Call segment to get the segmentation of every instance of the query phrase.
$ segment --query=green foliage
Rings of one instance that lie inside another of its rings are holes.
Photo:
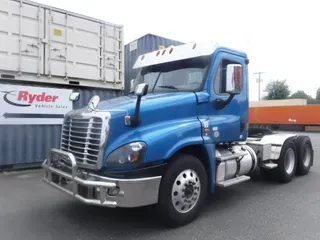
[[[286,80],[274,80],[276,81],[271,81],[271,82],[267,84],[265,91],[267,92],[267,95],[263,98],[266,100],[286,99],[289,97],[291,92],[287,83],[286,84]]]
[[[308,99],[307,102],[307,104],[320,104],[320,100],[314,99]]]
[[[304,92],[305,91],[299,90],[297,92],[293,93],[290,97],[290,98],[295,99],[299,98],[300,99],[312,99],[312,97]]]
[[[319,100],[320,102],[320,88],[318,88],[316,95],[316,100]]]

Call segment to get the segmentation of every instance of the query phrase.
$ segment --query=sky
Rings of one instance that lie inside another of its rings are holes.
[[[318,1],[314,0],[240,0],[198,0],[194,1],[168,0],[154,1],[140,0],[32,0],[38,2],[114,23],[124,25],[124,32],[125,44],[149,33],[184,42],[200,41],[212,41],[228,47],[236,48],[246,52],[250,60],[249,71],[250,101],[258,100],[258,88],[256,72],[265,72],[260,76],[263,80],[261,87],[261,95],[268,81],[286,79],[291,91],[303,90],[308,94],[315,97],[316,91],[320,86],[320,78],[318,67],[320,52],[320,35],[319,28],[320,18]]]

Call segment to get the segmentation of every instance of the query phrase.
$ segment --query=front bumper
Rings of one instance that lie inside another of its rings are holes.
[[[48,155],[48,159],[44,161],[42,166],[45,172],[44,181],[50,185],[58,189],[80,201],[90,205],[95,205],[109,207],[137,207],[155,204],[158,202],[158,194],[161,180],[161,176],[143,178],[125,179],[111,178],[89,173],[84,170],[79,170],[74,156],[70,153],[57,149],[51,149]],[[52,161],[52,154],[53,152],[58,159],[63,159],[63,161]],[[109,195],[113,193],[118,192],[115,196]],[[65,165],[66,162],[70,164]]]

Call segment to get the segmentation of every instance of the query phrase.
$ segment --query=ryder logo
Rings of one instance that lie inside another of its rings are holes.
[[[48,93],[43,92],[40,94],[33,94],[27,91],[19,91],[16,95],[15,91],[1,91],[6,94],[3,96],[4,101],[11,105],[15,106],[24,107],[28,107],[32,105],[34,103],[55,103],[59,97],[59,96],[47,94]]]

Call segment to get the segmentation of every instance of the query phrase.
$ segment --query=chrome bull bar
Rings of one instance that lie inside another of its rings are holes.
[[[110,178],[86,172],[77,168],[77,163],[73,154],[57,149],[51,149],[49,152],[48,157],[42,165],[45,172],[44,181],[50,185],[56,188],[82,202],[89,205],[95,205],[109,207],[134,207],[150,205],[158,202],[158,193],[161,180],[161,176],[135,179],[122,179]],[[82,195],[80,189],[81,187],[86,189],[91,193],[90,197]],[[113,195],[108,194],[109,190],[113,190],[117,189],[117,194]],[[57,159],[52,159],[53,154]],[[69,169],[68,173],[65,169]]]

